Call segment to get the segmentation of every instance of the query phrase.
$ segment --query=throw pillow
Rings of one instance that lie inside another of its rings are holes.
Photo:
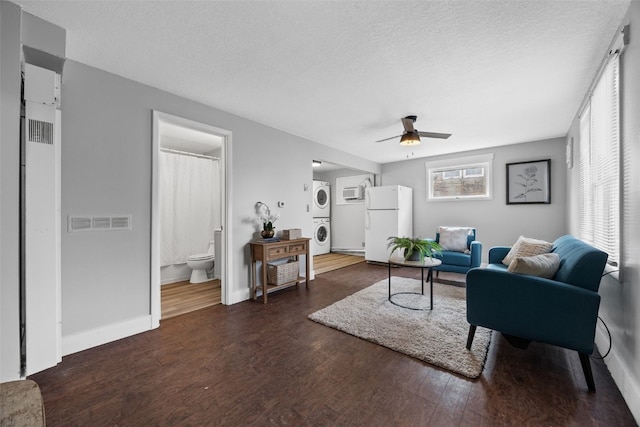
[[[461,252],[465,252],[468,250],[467,245],[467,237],[472,231],[472,229],[467,227],[438,227],[438,233],[440,234],[439,243],[442,246],[443,250]]]
[[[507,270],[514,273],[527,274],[549,279],[553,277],[559,268],[560,264],[560,256],[554,253],[547,253],[528,257],[518,257],[512,260]]]
[[[517,257],[524,257],[533,256],[550,252],[554,244],[544,241],[520,236],[507,255],[503,260],[503,264],[509,266],[511,262]]]

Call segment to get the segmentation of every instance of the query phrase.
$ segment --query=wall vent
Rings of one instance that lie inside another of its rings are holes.
[[[96,216],[74,216],[70,215],[68,218],[68,232],[91,231],[108,231],[131,230],[132,219],[132,215]]]
[[[127,216],[115,216],[111,218],[111,225],[112,229],[123,230],[131,230],[131,216],[129,215]]]
[[[53,123],[38,120],[30,119],[28,121],[28,140],[31,142],[53,145],[54,137],[54,127]]]
[[[69,231],[82,231],[91,230],[92,226],[91,219],[90,217],[69,217],[69,226],[68,224]]]
[[[109,217],[92,217],[92,229],[97,230],[107,230],[111,228],[111,218]]]

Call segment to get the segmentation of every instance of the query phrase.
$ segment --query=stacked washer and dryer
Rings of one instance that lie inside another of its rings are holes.
[[[311,249],[311,255],[318,255],[330,253],[330,185],[328,182],[313,180],[313,214],[314,234]]]

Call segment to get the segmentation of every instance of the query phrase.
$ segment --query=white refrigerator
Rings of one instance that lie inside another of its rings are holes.
[[[412,188],[396,185],[389,186],[367,187],[365,194],[365,260],[370,261],[387,263],[389,258],[388,238],[393,236],[408,237],[413,237],[412,204]]]

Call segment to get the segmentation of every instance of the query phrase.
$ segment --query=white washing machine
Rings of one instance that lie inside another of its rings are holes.
[[[314,233],[312,242],[311,253],[312,256],[330,253],[330,218],[313,218],[314,228]]]
[[[325,218],[330,218],[330,207],[331,203],[330,198],[330,185],[328,182],[313,180],[313,217],[316,218],[320,217]]]

